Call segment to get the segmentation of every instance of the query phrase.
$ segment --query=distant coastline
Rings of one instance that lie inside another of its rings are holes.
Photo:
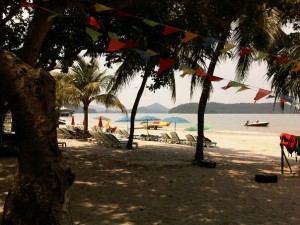
[[[231,104],[217,103],[211,102],[207,104],[205,113],[208,114],[296,114],[295,108],[286,104],[283,112],[279,104],[267,103],[241,103]],[[173,108],[169,109],[159,103],[155,103],[148,106],[143,106],[138,108],[138,113],[145,113],[149,114],[154,113],[167,113],[190,114],[197,114],[198,110],[198,103],[188,103],[179,105]],[[120,113],[120,111],[116,110],[102,108],[94,105],[89,106],[89,113]],[[82,107],[80,106],[74,109],[76,113],[82,113],[83,111]],[[131,109],[127,109],[128,113],[131,113]]]

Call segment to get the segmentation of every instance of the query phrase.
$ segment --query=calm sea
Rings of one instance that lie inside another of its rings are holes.
[[[205,124],[211,126],[211,130],[217,132],[240,133],[253,133],[276,134],[280,135],[280,133],[284,132],[300,136],[300,114],[232,114],[205,114]],[[126,128],[130,124],[125,122],[114,122],[125,115],[121,114],[115,113],[89,113],[89,127],[93,126],[98,124],[98,120],[100,116],[103,116],[111,119],[111,127],[116,126],[120,128]],[[197,114],[154,114],[137,114],[136,118],[147,115],[152,116],[158,117],[162,120],[167,117],[176,116],[181,117],[189,121],[190,123],[176,123],[176,129],[181,130],[190,126],[197,123]],[[255,122],[258,120],[261,122],[270,122],[269,127],[249,127],[243,126],[248,119],[250,123],[251,122]],[[82,125],[83,118],[83,114],[81,113],[74,114],[75,122]],[[71,117],[60,117],[66,120],[67,124],[71,124]],[[174,130],[174,124],[172,124],[167,129]],[[136,122],[135,127],[139,127],[139,122]],[[107,123],[103,120],[103,124]]]

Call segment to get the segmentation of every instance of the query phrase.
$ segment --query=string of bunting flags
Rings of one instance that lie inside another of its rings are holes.
[[[120,17],[134,17],[140,19],[149,26],[154,27],[160,25],[164,27],[162,34],[165,36],[178,32],[184,32],[184,37],[180,40],[184,43],[188,42],[198,37],[205,38],[202,44],[205,48],[219,41],[215,39],[184,30],[159,23],[158,22],[141,17],[122,11],[88,0],[90,2],[95,3],[93,6],[96,12],[113,11]],[[110,39],[107,50],[108,52],[112,52],[127,48],[132,48],[146,60],[148,60],[153,56],[159,55],[159,53],[149,49],[145,50],[138,49],[138,43],[131,40],[123,41],[119,41],[119,36],[113,32],[108,32]],[[280,63],[295,62],[296,63],[290,72],[298,72],[300,69],[300,60],[296,62],[289,59],[284,57],[272,55],[265,52],[258,52],[253,49],[244,47],[239,54],[241,56],[245,56],[249,54],[256,53],[255,61],[261,60],[267,57],[273,57]],[[102,34],[98,31],[102,28],[100,24],[94,17],[90,16],[88,22],[88,26],[86,28],[86,32],[91,38],[93,42],[97,42]],[[202,76],[208,76],[208,80],[212,82],[216,82],[227,79],[206,73],[203,69],[195,69],[182,65],[183,74],[179,76],[184,77],[188,74]],[[176,64],[176,60],[169,58],[159,58],[159,68],[157,72],[158,76]],[[20,0],[20,7],[41,8],[51,13],[52,15],[48,17],[48,22],[58,16],[63,16],[61,14],[40,6],[33,3],[30,3],[25,0]],[[251,88],[249,85],[230,80],[229,81],[226,86],[222,87],[223,91],[233,87],[238,88],[237,93]],[[269,94],[268,98],[275,97],[271,95],[272,91],[254,87],[259,90],[254,98],[255,102]],[[229,43],[224,43],[224,47],[220,52],[225,53],[236,47],[236,45]],[[292,96],[280,96],[280,103],[288,102],[294,105]],[[49,0],[42,0],[45,2]]]

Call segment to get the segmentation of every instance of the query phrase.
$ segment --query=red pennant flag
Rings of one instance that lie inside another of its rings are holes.
[[[239,54],[240,56],[244,56],[253,52],[255,51],[249,48],[242,48],[242,50]]]
[[[166,70],[172,66],[176,63],[176,60],[168,58],[164,59],[160,58],[159,65],[159,70],[157,71],[157,75],[159,75]]]
[[[226,90],[232,87],[232,85],[230,81],[226,86],[222,87],[220,87],[224,90]]]
[[[281,98],[279,101],[280,103],[284,103],[288,101],[286,100]]]
[[[216,76],[210,75],[208,75],[208,80],[211,81],[215,81],[215,82],[223,80],[224,79]]]
[[[121,16],[132,17],[136,17],[134,15],[123,11],[117,10],[117,16]]]
[[[289,59],[282,57],[277,57],[277,60],[278,62],[283,64],[288,62],[289,60]]]
[[[202,70],[197,70],[198,75],[202,76],[206,76],[208,74]]]
[[[89,20],[89,25],[90,25],[98,29],[100,29],[100,25],[99,24],[95,19],[95,18],[91,16]]]
[[[258,92],[255,97],[254,100],[257,101],[262,98],[271,93],[272,91],[267,90],[263,89],[259,89]]]
[[[138,46],[138,43],[134,41],[130,40],[125,42],[125,47],[123,48],[133,48]]]
[[[165,26],[165,28],[163,32],[162,32],[164,36],[165,34],[165,36],[179,31],[179,29],[177,28],[172,27],[168,26]]]
[[[116,51],[120,49],[125,47],[126,45],[126,44],[115,39],[110,39],[109,47],[108,47],[107,51],[114,52],[112,51]]]
[[[30,3],[25,0],[21,0],[20,3],[20,7],[24,7],[24,8],[28,7],[37,8],[38,6],[33,3]]]

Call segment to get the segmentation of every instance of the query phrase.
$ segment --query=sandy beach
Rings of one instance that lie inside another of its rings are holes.
[[[72,220],[74,224],[87,225],[107,224],[120,225],[155,225],[162,224],[177,225],[181,224],[190,225],[207,224],[228,225],[241,224],[248,225],[267,224],[288,224],[300,224],[299,163],[295,161],[295,157],[289,157],[294,173],[290,174],[286,167],[283,175],[280,170],[280,157],[279,136],[255,134],[240,134],[205,132],[205,135],[217,143],[217,148],[205,148],[205,157],[218,163],[216,168],[209,168],[199,167],[191,164],[195,151],[194,147],[150,141],[138,141],[139,147],[133,150],[106,148],[89,142],[67,139],[59,139],[67,143],[67,148],[63,153],[63,162],[65,167],[71,167],[76,176],[76,181],[69,190],[70,202],[68,213],[64,218],[63,225]],[[7,191],[14,174],[16,160],[12,158],[0,158],[0,201],[1,213]],[[278,175],[278,183],[258,183],[254,181],[255,173],[272,173]],[[180,137],[184,138],[184,133],[179,131]]]

